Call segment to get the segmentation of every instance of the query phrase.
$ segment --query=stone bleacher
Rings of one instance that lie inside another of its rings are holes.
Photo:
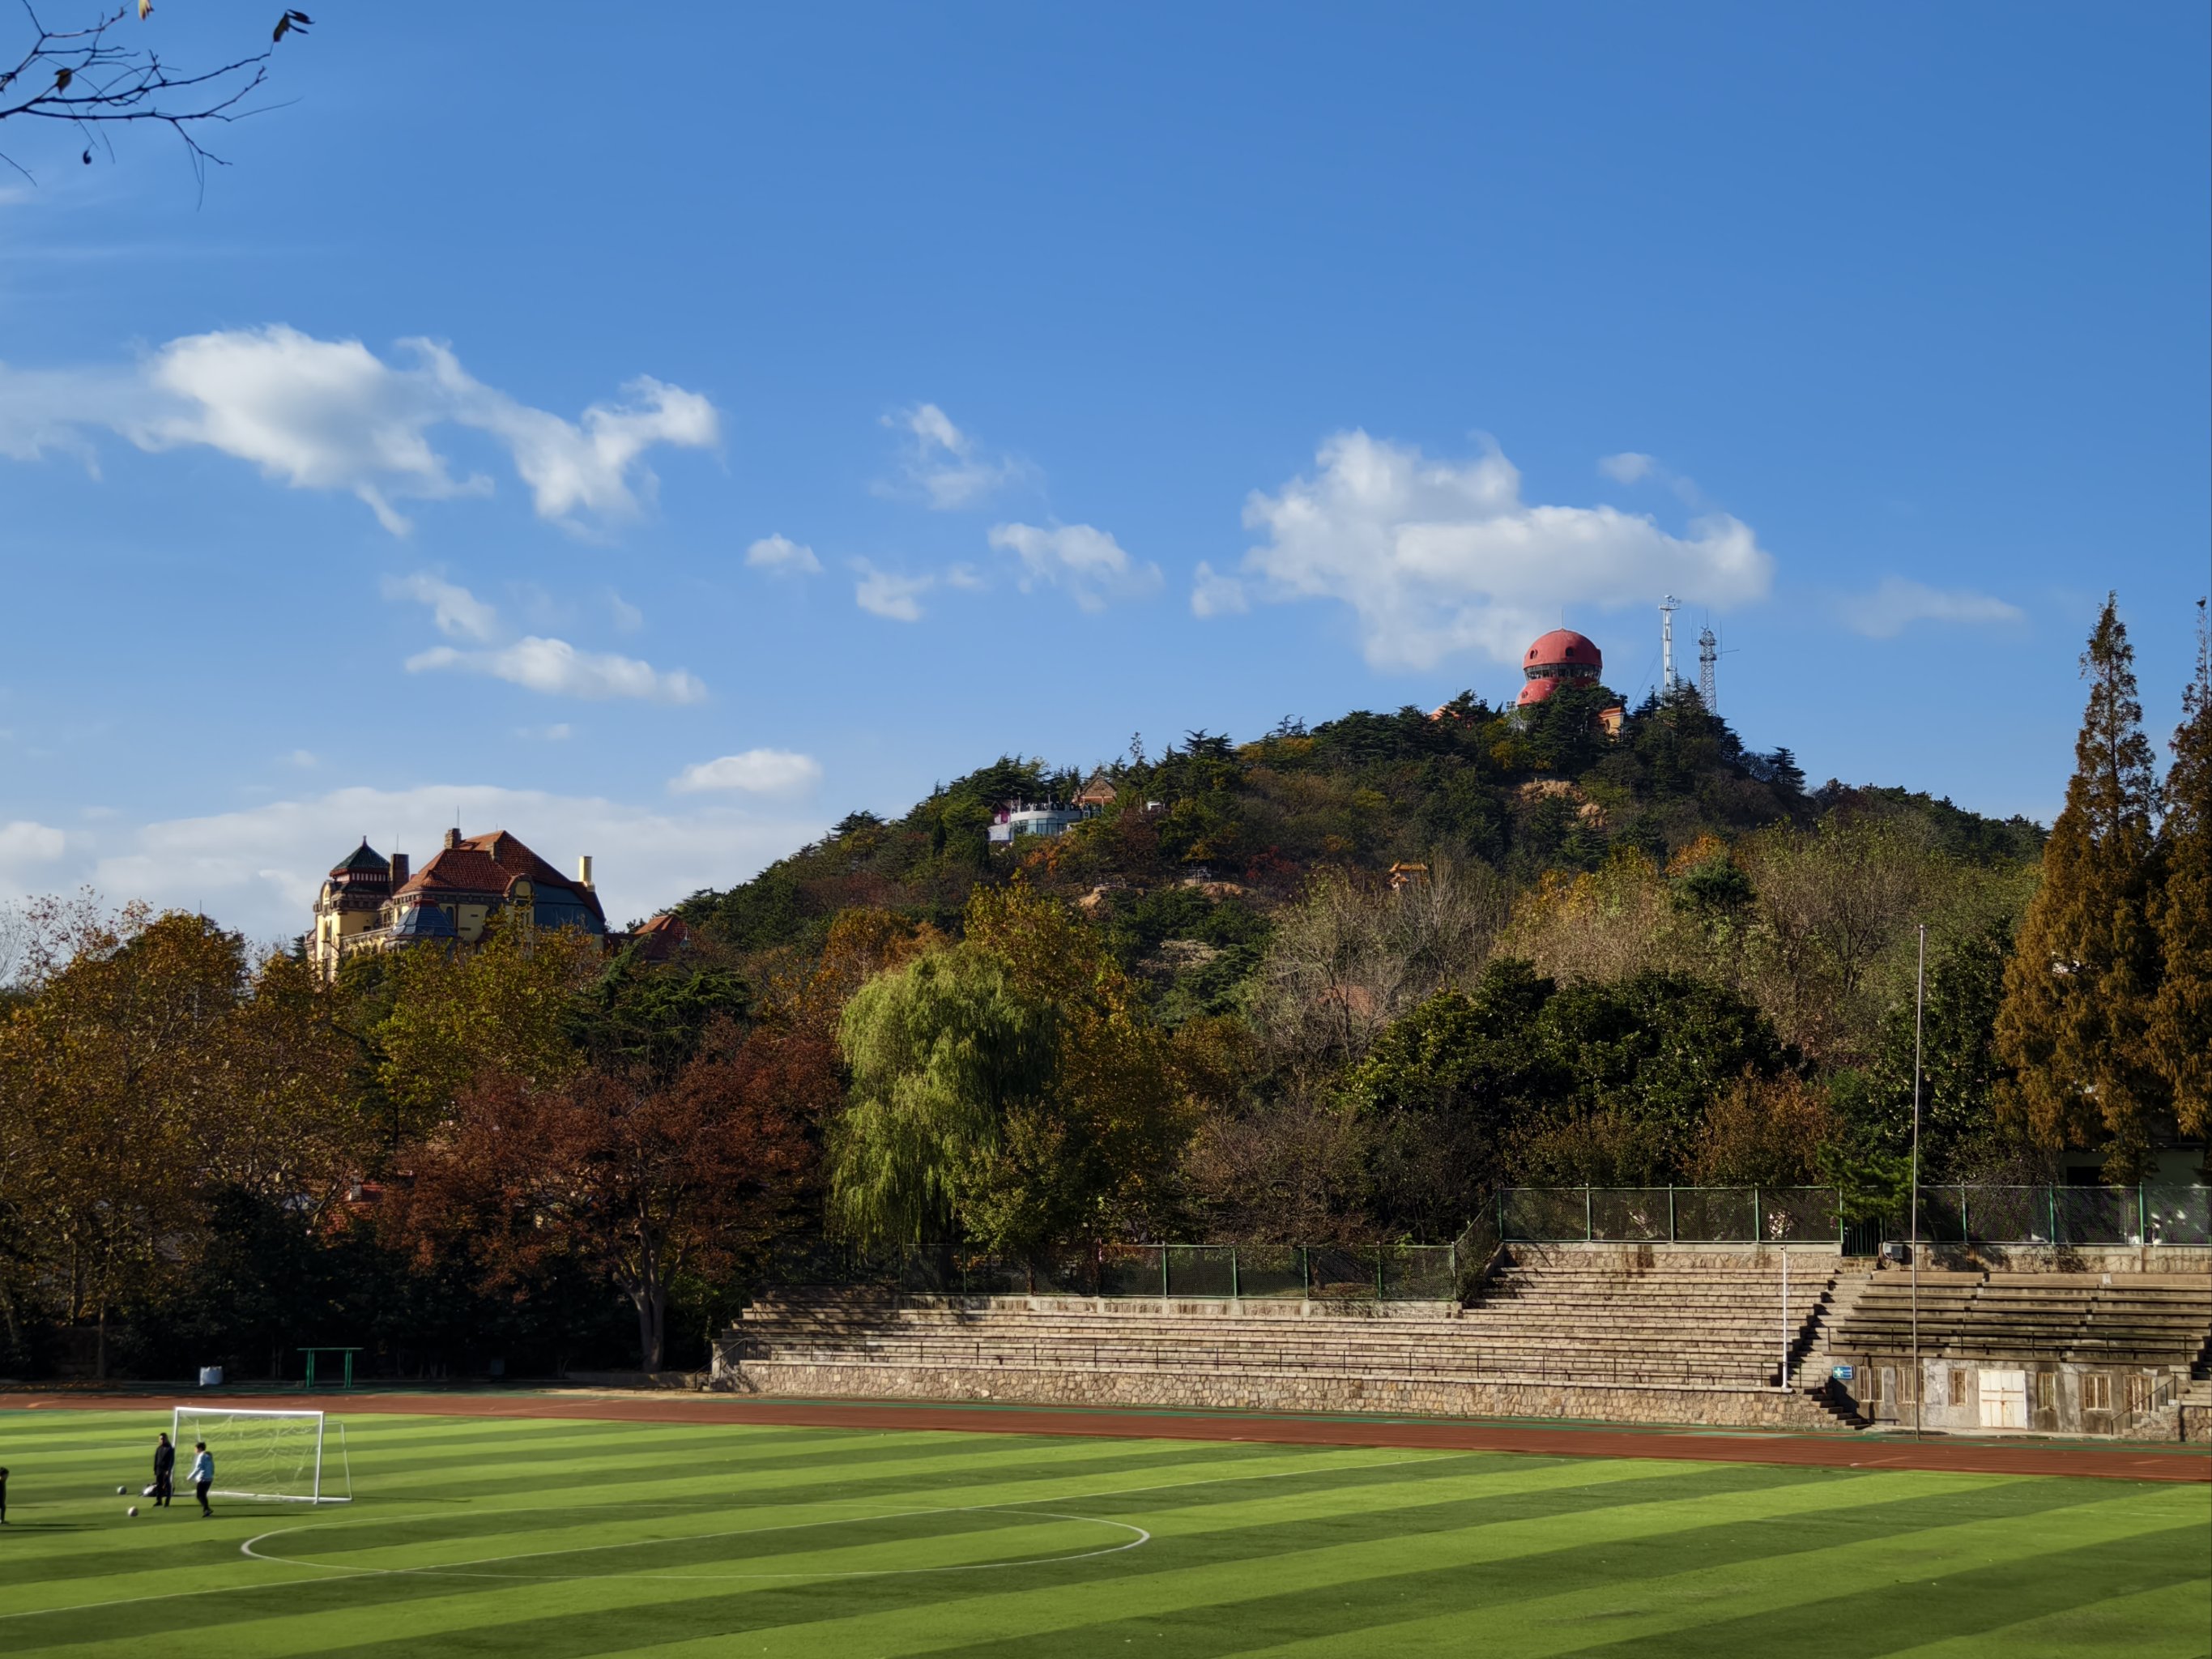
[[[1788,1303],[1784,1305],[1778,1254],[1712,1258],[1661,1253],[1646,1261],[1632,1253],[1522,1249],[1462,1314],[1459,1330],[1499,1374],[1565,1375],[1707,1382],[1730,1386],[1776,1386],[1786,1345],[1793,1364],[1804,1353],[1809,1331],[1829,1295],[1840,1265],[1836,1256],[1792,1252]]]
[[[1994,1273],[1923,1271],[1918,1276],[1919,1348],[1927,1358],[1996,1358],[2188,1371],[2204,1364],[2212,1337],[2212,1276],[2168,1274]],[[1870,1277],[1828,1331],[1828,1346],[1838,1352],[1899,1352],[1911,1345],[1913,1287],[1910,1274],[1893,1270]]]
[[[726,1384],[781,1392],[1030,1399],[1069,1403],[1245,1404],[1536,1413],[1660,1420],[1829,1423],[1820,1407],[1776,1386],[1785,1340],[1802,1356],[1838,1266],[1833,1256],[1794,1258],[1786,1332],[1778,1258],[1639,1265],[1573,1252],[1548,1253],[1499,1271],[1470,1308],[1445,1304],[892,1295],[887,1292],[791,1290],[760,1298],[718,1348],[717,1375]]]
[[[810,1395],[1030,1401],[1048,1403],[1380,1410],[1812,1427],[1865,1422],[1850,1390],[1828,1382],[1834,1363],[1894,1364],[1911,1346],[1911,1287],[1906,1273],[1793,1249],[1786,1307],[1778,1253],[1518,1246],[1464,1306],[1437,1303],[899,1295],[884,1291],[791,1289],[759,1298],[716,1348],[716,1386]],[[1918,1284],[1920,1352],[1929,1364],[2099,1368],[2168,1378],[2162,1402],[2205,1375],[2212,1329],[2212,1278],[2202,1275],[1923,1273]]]

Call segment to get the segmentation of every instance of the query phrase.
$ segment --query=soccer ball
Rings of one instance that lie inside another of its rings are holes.
[[[127,1512],[128,1516],[135,1518],[139,1515],[138,1506],[134,1505],[128,1508]]]
[[[124,1495],[127,1490],[125,1486],[119,1486],[116,1488],[117,1495]]]

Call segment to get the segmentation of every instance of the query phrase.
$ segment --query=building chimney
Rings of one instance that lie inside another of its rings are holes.
[[[578,879],[580,885],[588,891],[593,889],[592,872],[592,857],[586,854],[578,858]]]
[[[444,831],[443,847],[447,849],[454,849],[459,848],[462,839],[459,829],[456,826]]]
[[[396,852],[390,858],[390,878],[392,889],[395,891],[408,881],[410,874],[410,857],[407,854]]]

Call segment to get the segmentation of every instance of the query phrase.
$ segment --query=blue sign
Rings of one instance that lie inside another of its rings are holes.
[[[1832,1367],[1832,1376],[1836,1380],[1843,1382],[1850,1382],[1854,1376],[1854,1367],[1849,1364],[1838,1364]]]

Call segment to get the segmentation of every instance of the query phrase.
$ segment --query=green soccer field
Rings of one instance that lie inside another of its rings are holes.
[[[163,1413],[0,1411],[0,1464],[10,1468],[9,1526],[0,1535],[0,1652],[205,1656],[521,1654],[537,1659],[650,1650],[657,1655],[1329,1655],[1450,1654],[2201,1656],[2212,1650],[2212,1487],[2103,1481],[1250,1444],[363,1415],[345,1419],[356,1503],[319,1509],[228,1501],[208,1521],[191,1504],[128,1519]]]

